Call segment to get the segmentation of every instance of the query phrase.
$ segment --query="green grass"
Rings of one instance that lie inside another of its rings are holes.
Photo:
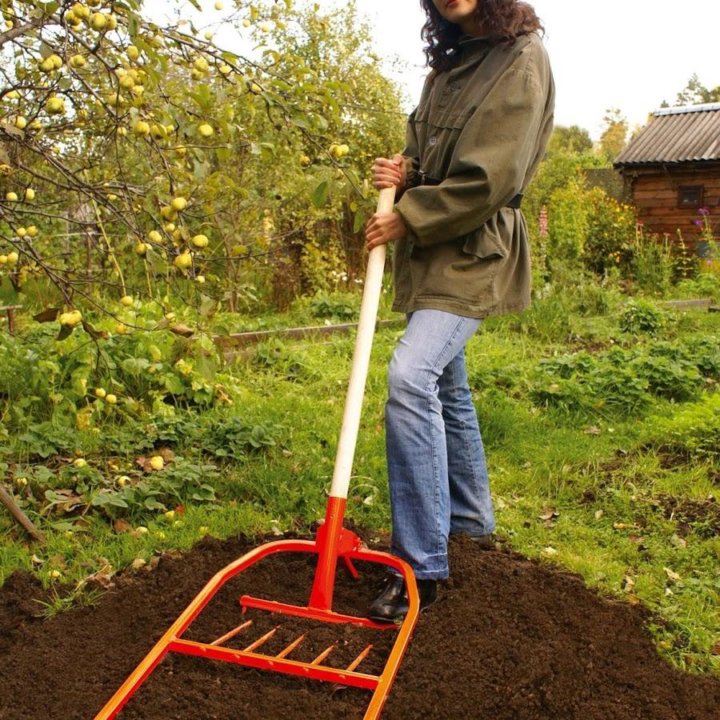
[[[718,316],[704,313],[664,314],[661,333],[623,333],[619,320],[626,301],[611,295],[604,305],[593,298],[594,315],[567,295],[542,300],[527,314],[489,320],[468,346],[469,375],[483,432],[501,534],[516,551],[575,572],[601,594],[647,605],[656,615],[652,626],[660,651],[679,667],[695,671],[720,673],[718,598],[720,591],[720,532],[714,512],[718,478],[718,403],[714,391],[719,378]],[[163,551],[189,548],[207,533],[222,538],[240,533],[252,536],[289,530],[307,532],[314,521],[322,517],[332,472],[353,346],[352,335],[297,341],[272,341],[248,350],[214,376],[229,400],[217,407],[159,408],[185,423],[173,436],[173,450],[192,471],[206,462],[214,465],[215,502],[186,502],[174,513],[132,511],[122,532],[115,532],[101,512],[90,511],[84,524],[28,506],[31,516],[47,533],[47,544],[30,546],[7,516],[0,512],[0,582],[17,568],[34,572],[50,587],[73,589],[69,600],[60,592],[47,611],[51,614],[80,599],[75,591],[94,572],[110,573],[148,561]],[[390,527],[384,453],[383,412],[386,367],[400,330],[383,328],[376,335],[348,508],[349,517],[375,532]],[[110,487],[117,472],[145,478],[135,463],[151,417],[130,415],[107,420],[100,433],[73,433],[73,439],[97,476]],[[211,438],[234,417],[249,431],[262,425],[272,435],[272,444],[242,448],[232,460],[211,455]],[[613,384],[616,353],[632,353],[639,380],[630,403]],[[9,476],[18,477],[18,462],[28,463],[23,473],[39,463],[12,434],[8,434],[3,455]],[[61,452],[43,461],[57,486],[78,479],[67,469],[71,459]],[[111,459],[102,454],[109,438],[115,438]],[[649,362],[658,355],[673,358],[670,363]],[[667,394],[677,391],[688,394],[681,402]]]

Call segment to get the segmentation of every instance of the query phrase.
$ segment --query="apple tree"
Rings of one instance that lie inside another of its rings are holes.
[[[288,258],[300,269],[292,291],[316,289],[355,260],[352,236],[360,227],[368,189],[362,181],[373,155],[398,147],[403,124],[396,89],[381,77],[371,54],[368,29],[358,21],[353,6],[322,17],[317,7],[295,10],[290,0],[238,6],[223,18],[223,29],[234,30],[233,51],[223,50],[182,15],[201,10],[197,0],[177,1],[177,17],[163,22],[149,19],[140,0],[96,0],[53,2],[2,0],[4,30],[0,35],[0,268],[15,292],[25,293],[25,304],[50,308],[41,317],[59,319],[65,334],[80,324],[93,333],[82,312],[95,310],[116,317],[139,297],[155,301],[164,311],[172,302],[189,303],[206,296],[235,310],[244,290],[285,278]],[[357,32],[350,31],[347,18],[358,25]]]

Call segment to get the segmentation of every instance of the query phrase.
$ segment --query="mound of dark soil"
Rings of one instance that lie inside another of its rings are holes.
[[[470,543],[460,540],[451,543],[452,579],[444,586],[439,602],[423,614],[383,714],[383,720],[445,719],[541,720],[717,720],[720,715],[720,679],[688,676],[671,668],[657,654],[645,628],[647,613],[638,607],[607,601],[584,587],[580,579],[507,552],[482,552]],[[0,591],[0,720],[91,720],[130,672],[214,573],[249,549],[247,541],[205,541],[181,558],[163,558],[154,570],[118,578],[116,586],[95,608],[79,608],[46,622],[37,617],[39,586],[26,576],[14,575]],[[123,720],[239,720],[362,719],[369,694],[210,661],[174,656],[165,659],[119,716]],[[189,630],[189,637],[209,641],[240,624],[238,594],[244,590],[278,600],[306,600],[313,574],[309,556],[288,554],[264,561],[228,583]],[[367,644],[366,631],[340,626],[309,634],[308,647],[297,652],[315,653],[329,638],[339,641],[335,663],[346,664]],[[336,609],[364,608],[378,590],[378,570],[370,566],[359,583],[339,572]],[[382,668],[387,642],[381,640],[359,670],[373,672]],[[287,645],[286,620],[271,644]]]

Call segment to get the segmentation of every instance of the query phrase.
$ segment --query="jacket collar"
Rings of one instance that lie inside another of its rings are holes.
[[[457,67],[462,67],[476,62],[484,58],[491,49],[502,40],[497,37],[485,36],[479,37],[467,35],[463,35],[459,41],[460,56]]]

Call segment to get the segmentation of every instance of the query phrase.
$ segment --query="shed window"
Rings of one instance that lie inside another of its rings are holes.
[[[704,192],[704,186],[700,185],[680,186],[678,196],[678,207],[683,208],[697,208],[703,206]]]

